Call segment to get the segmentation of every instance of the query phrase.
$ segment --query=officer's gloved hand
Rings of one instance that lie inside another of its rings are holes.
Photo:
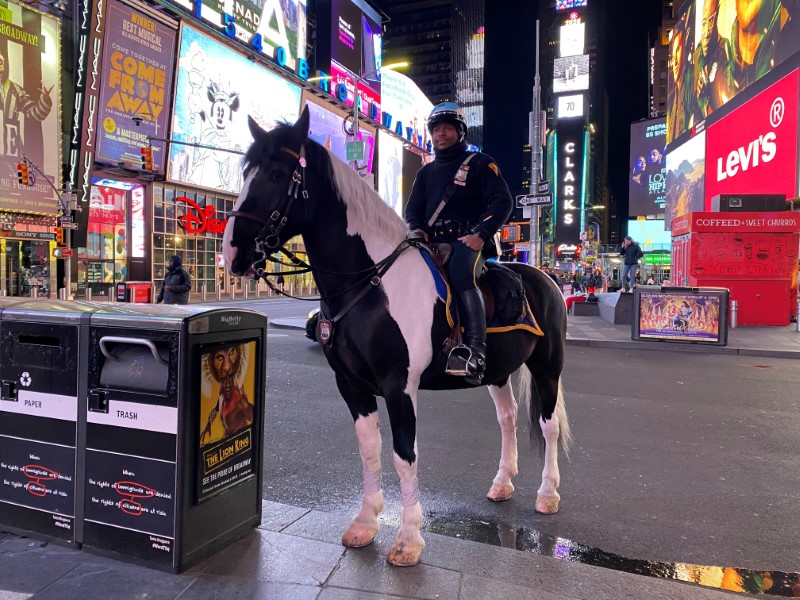
[[[428,242],[428,235],[424,230],[420,229],[414,229],[409,231],[406,237],[408,239],[421,239],[426,242]]]

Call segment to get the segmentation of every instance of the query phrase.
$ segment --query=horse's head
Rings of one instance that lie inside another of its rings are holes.
[[[254,141],[246,153],[244,161],[244,183],[226,227],[223,240],[223,251],[226,265],[235,276],[249,275],[254,261],[263,258],[256,250],[256,243],[262,243],[267,255],[292,237],[302,232],[305,218],[303,197],[306,160],[305,156],[309,126],[309,113],[307,107],[294,125],[281,125],[267,133],[251,117],[247,118]]]

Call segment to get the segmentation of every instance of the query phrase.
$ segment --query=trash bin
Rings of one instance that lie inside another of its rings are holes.
[[[178,573],[247,533],[261,522],[262,463],[266,340],[266,317],[253,311],[182,306],[106,305],[91,316],[88,337],[88,390],[86,407],[85,488],[83,548]]]
[[[5,529],[70,544],[79,544],[82,504],[82,490],[77,481],[76,463],[79,443],[78,398],[85,393],[86,353],[82,351],[82,326],[88,323],[88,315],[96,308],[89,304],[47,300],[16,302],[4,299],[0,323],[0,378],[2,382],[0,405],[0,522]]]
[[[147,281],[124,281],[116,283],[116,300],[119,302],[144,303],[151,303],[153,282]]]

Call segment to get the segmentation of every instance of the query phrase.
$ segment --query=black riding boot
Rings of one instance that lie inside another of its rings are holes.
[[[471,289],[460,293],[461,304],[464,309],[461,315],[461,319],[464,330],[463,339],[464,344],[458,346],[451,351],[448,357],[446,373],[459,376],[465,376],[467,382],[474,385],[480,385],[485,369],[486,341],[486,321],[484,301],[480,289]]]

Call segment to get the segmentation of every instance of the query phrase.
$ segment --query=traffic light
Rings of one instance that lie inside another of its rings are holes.
[[[142,155],[142,169],[147,171],[151,171],[154,169],[153,156],[153,148],[149,146],[140,148],[140,152]]]
[[[64,244],[64,229],[61,227],[56,227],[55,230],[56,239],[56,243],[60,246]]]
[[[31,185],[29,169],[27,162],[22,162],[17,164],[18,176],[18,180],[21,185],[25,185],[27,186]]]

